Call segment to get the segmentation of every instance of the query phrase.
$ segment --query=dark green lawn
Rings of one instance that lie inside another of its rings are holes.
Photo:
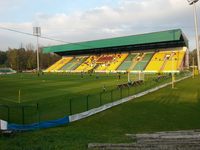
[[[159,83],[154,82],[152,79],[156,75],[146,75],[145,80],[145,84],[136,88],[125,88],[121,91],[117,87],[118,84],[127,83],[127,75],[122,73],[119,81],[118,74],[96,74],[91,75],[87,74],[84,74],[83,77],[79,74],[67,74],[46,74],[42,76],[38,77],[34,74],[20,74],[8,75],[0,76],[0,104],[4,104],[10,107],[10,116],[8,119],[8,112],[6,107],[0,107],[0,118],[3,119],[8,120],[13,123],[27,124],[36,122],[40,121],[51,120],[61,118],[67,115],[83,112],[89,109],[95,108],[107,103],[114,101],[132,94],[137,93],[144,90],[157,85],[168,81],[163,81]],[[18,94],[20,89],[20,105]],[[132,80],[136,75],[131,75]],[[105,87],[105,92],[103,92],[103,87]],[[36,108],[38,103],[39,109]],[[38,111],[40,116],[38,118]]]
[[[47,74],[43,76],[38,77],[34,74],[16,74],[12,75],[8,75],[0,76],[0,90],[1,88],[0,97],[0,104],[5,104],[11,106],[10,111],[10,121],[13,122],[22,123],[22,115],[21,106],[26,105],[30,105],[33,107],[25,107],[25,123],[37,122],[37,118],[35,114],[37,113],[36,104],[38,103],[39,105],[41,120],[46,120],[57,119],[65,116],[70,114],[69,100],[71,99],[71,110],[73,114],[79,112],[85,111],[86,107],[86,96],[91,95],[89,98],[89,107],[95,107],[95,105],[99,106],[99,93],[102,92],[103,86],[105,86],[107,91],[112,89],[116,89],[116,85],[126,82],[128,76],[124,75],[121,75],[121,79],[119,81],[117,75],[110,74],[94,75],[91,76],[87,74],[83,74],[83,79],[80,74]],[[7,119],[5,112],[7,108],[3,108],[4,114],[2,117],[2,111],[0,111],[0,115],[2,119]],[[19,97],[18,99],[19,89],[21,94],[20,99],[21,104],[19,106]],[[29,116],[33,116],[32,118]]]
[[[36,149],[40,150],[53,149],[61,150],[70,149],[68,150],[86,149],[89,142],[101,142],[105,143],[110,142],[132,142],[124,136],[127,133],[139,133],[159,131],[173,130],[196,129],[200,128],[200,77],[194,79],[190,78],[177,84],[175,89],[171,89],[171,87],[164,88],[158,91],[113,108],[83,120],[61,127],[37,131],[18,134],[11,138],[0,137],[0,149],[7,150]]]
[[[91,76],[87,74],[84,74],[82,79],[80,74],[47,74],[43,76],[38,77],[34,74],[15,74],[13,75],[8,75],[0,76],[0,90],[1,88],[0,99],[1,101],[5,101],[18,102],[18,94],[19,88],[21,91],[21,102],[41,101],[47,98],[53,98],[51,97],[58,98],[64,95],[71,96],[78,93],[78,95],[85,95],[90,93],[92,94],[98,92],[102,90],[103,85],[105,85],[107,89],[113,88],[116,84],[119,84],[124,82],[128,80],[126,75],[120,75],[122,76],[121,80],[118,80],[118,76],[116,75],[111,74],[105,75],[104,74],[100,75],[93,75]],[[98,79],[96,79],[96,76],[98,76]]]

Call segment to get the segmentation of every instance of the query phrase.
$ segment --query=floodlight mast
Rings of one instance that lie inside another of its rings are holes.
[[[200,72],[200,55],[199,52],[200,54],[199,50],[200,52],[199,47],[199,43],[198,28],[198,24],[197,17],[196,6],[195,2],[196,3],[200,0],[187,0],[189,4],[189,5],[193,5],[194,19],[195,27],[196,41],[197,55],[197,63],[199,74]]]
[[[199,1],[200,0],[187,0],[190,6],[191,5],[192,5]]]
[[[42,36],[41,35],[41,28],[39,27],[33,27],[33,35],[37,37],[37,70],[38,74],[40,70],[39,59],[39,44],[38,37]]]

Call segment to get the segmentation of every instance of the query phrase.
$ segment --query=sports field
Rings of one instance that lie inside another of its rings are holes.
[[[145,75],[144,78],[145,79],[144,84],[128,88],[118,88],[117,85],[127,83],[127,74],[106,74],[71,74],[67,73],[63,74],[45,74],[38,77],[36,74],[26,74],[21,74],[6,75],[0,76],[0,83],[1,87],[0,98],[1,106],[0,115],[1,119],[5,119],[12,123],[27,124],[43,121],[49,120],[53,120],[57,119],[62,118],[67,115],[83,112],[90,109],[95,108],[107,103],[118,100],[124,97],[126,97],[156,86],[170,81],[171,79],[169,75],[166,75],[167,79],[162,79],[158,82],[154,80],[157,79],[158,75]],[[138,80],[138,74],[133,74],[129,77],[133,81]],[[181,76],[178,74],[177,78]],[[7,105],[10,109],[8,111]]]
[[[126,74],[86,74],[67,74],[47,74],[39,76],[32,74],[22,74],[6,75],[0,76],[0,90],[1,88],[0,96],[1,108],[0,112],[1,118],[13,123],[17,123],[24,124],[34,123],[39,121],[50,120],[61,118],[67,115],[83,112],[90,109],[95,108],[107,103],[123,98],[145,90],[150,88],[170,81],[170,79],[163,79],[158,82],[155,81],[158,75],[145,75],[145,80],[144,84],[134,87],[118,89],[117,85],[127,83],[128,78]],[[133,74],[129,76],[131,80],[138,80],[138,74],[136,75]],[[7,107],[4,107],[4,105],[9,106],[10,110],[8,115]]]
[[[71,114],[79,113],[90,109],[98,107],[102,105],[128,96],[139,92],[154,86],[167,82],[167,80],[161,80],[161,82],[156,82],[152,80],[157,78],[155,75],[145,75],[145,83],[141,85],[136,87],[120,89],[116,86],[127,82],[127,74],[106,74],[62,74],[47,74],[39,76],[32,74],[16,74],[12,75],[8,75],[0,76],[0,100],[1,104],[10,106],[9,119],[7,113],[7,107],[1,107],[0,113],[2,118],[10,121],[8,122],[26,124],[31,123],[38,122],[38,111],[40,116],[40,121],[57,119],[65,116]],[[131,80],[138,80],[138,75],[130,75]]]
[[[87,149],[87,144],[91,142],[101,142],[106,143],[111,142],[115,143],[122,142],[132,142],[124,135],[127,133],[140,133],[158,131],[193,129],[200,129],[200,87],[199,89],[200,82],[199,77],[194,78],[196,79],[190,78],[176,84],[176,88],[173,89],[169,86],[158,91],[134,100],[88,118],[62,127],[19,134],[11,138],[0,137],[0,149],[59,149],[73,149],[75,150],[79,149]]]

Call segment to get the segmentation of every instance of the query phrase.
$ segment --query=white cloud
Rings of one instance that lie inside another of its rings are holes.
[[[1,5],[0,14],[2,14],[2,16],[5,12],[6,11],[10,10],[17,9],[19,8],[21,4],[24,4],[22,3],[26,0],[0,0],[0,7]]]
[[[79,12],[75,11],[70,14],[60,13],[52,15],[37,12],[33,21],[33,23],[1,23],[1,26],[5,26],[23,31],[32,32],[32,26],[37,25],[41,26],[43,35],[47,35],[54,38],[60,39],[71,42],[80,41],[90,40],[102,38],[108,38],[118,36],[130,35],[139,33],[156,31],[169,29],[176,28],[182,28],[184,32],[188,35],[189,39],[192,40],[193,34],[193,22],[192,9],[188,6],[187,1],[179,0],[121,0],[118,6],[114,7],[108,6],[104,6],[91,9],[83,12]],[[33,40],[29,37],[21,36],[17,36],[12,33],[2,35],[0,31],[0,37],[7,36],[7,41],[11,41],[15,37],[18,44],[22,42],[27,43]],[[52,41],[40,40],[42,45],[57,44],[61,44]],[[2,44],[4,48],[9,46],[8,42],[6,44]],[[192,47],[194,47],[194,43],[192,41]],[[0,38],[1,42],[3,38]]]

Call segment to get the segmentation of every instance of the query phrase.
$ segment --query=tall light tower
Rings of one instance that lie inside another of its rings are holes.
[[[41,35],[41,28],[39,27],[33,27],[33,35],[37,37],[37,70],[38,74],[40,70],[39,55],[39,44],[38,39]]]
[[[198,24],[197,17],[196,6],[195,2],[196,3],[200,0],[187,0],[189,3],[189,5],[193,5],[194,17],[195,29],[196,37],[196,41],[197,55],[197,60],[198,70],[200,74],[200,62],[199,47],[199,43],[198,28]]]

